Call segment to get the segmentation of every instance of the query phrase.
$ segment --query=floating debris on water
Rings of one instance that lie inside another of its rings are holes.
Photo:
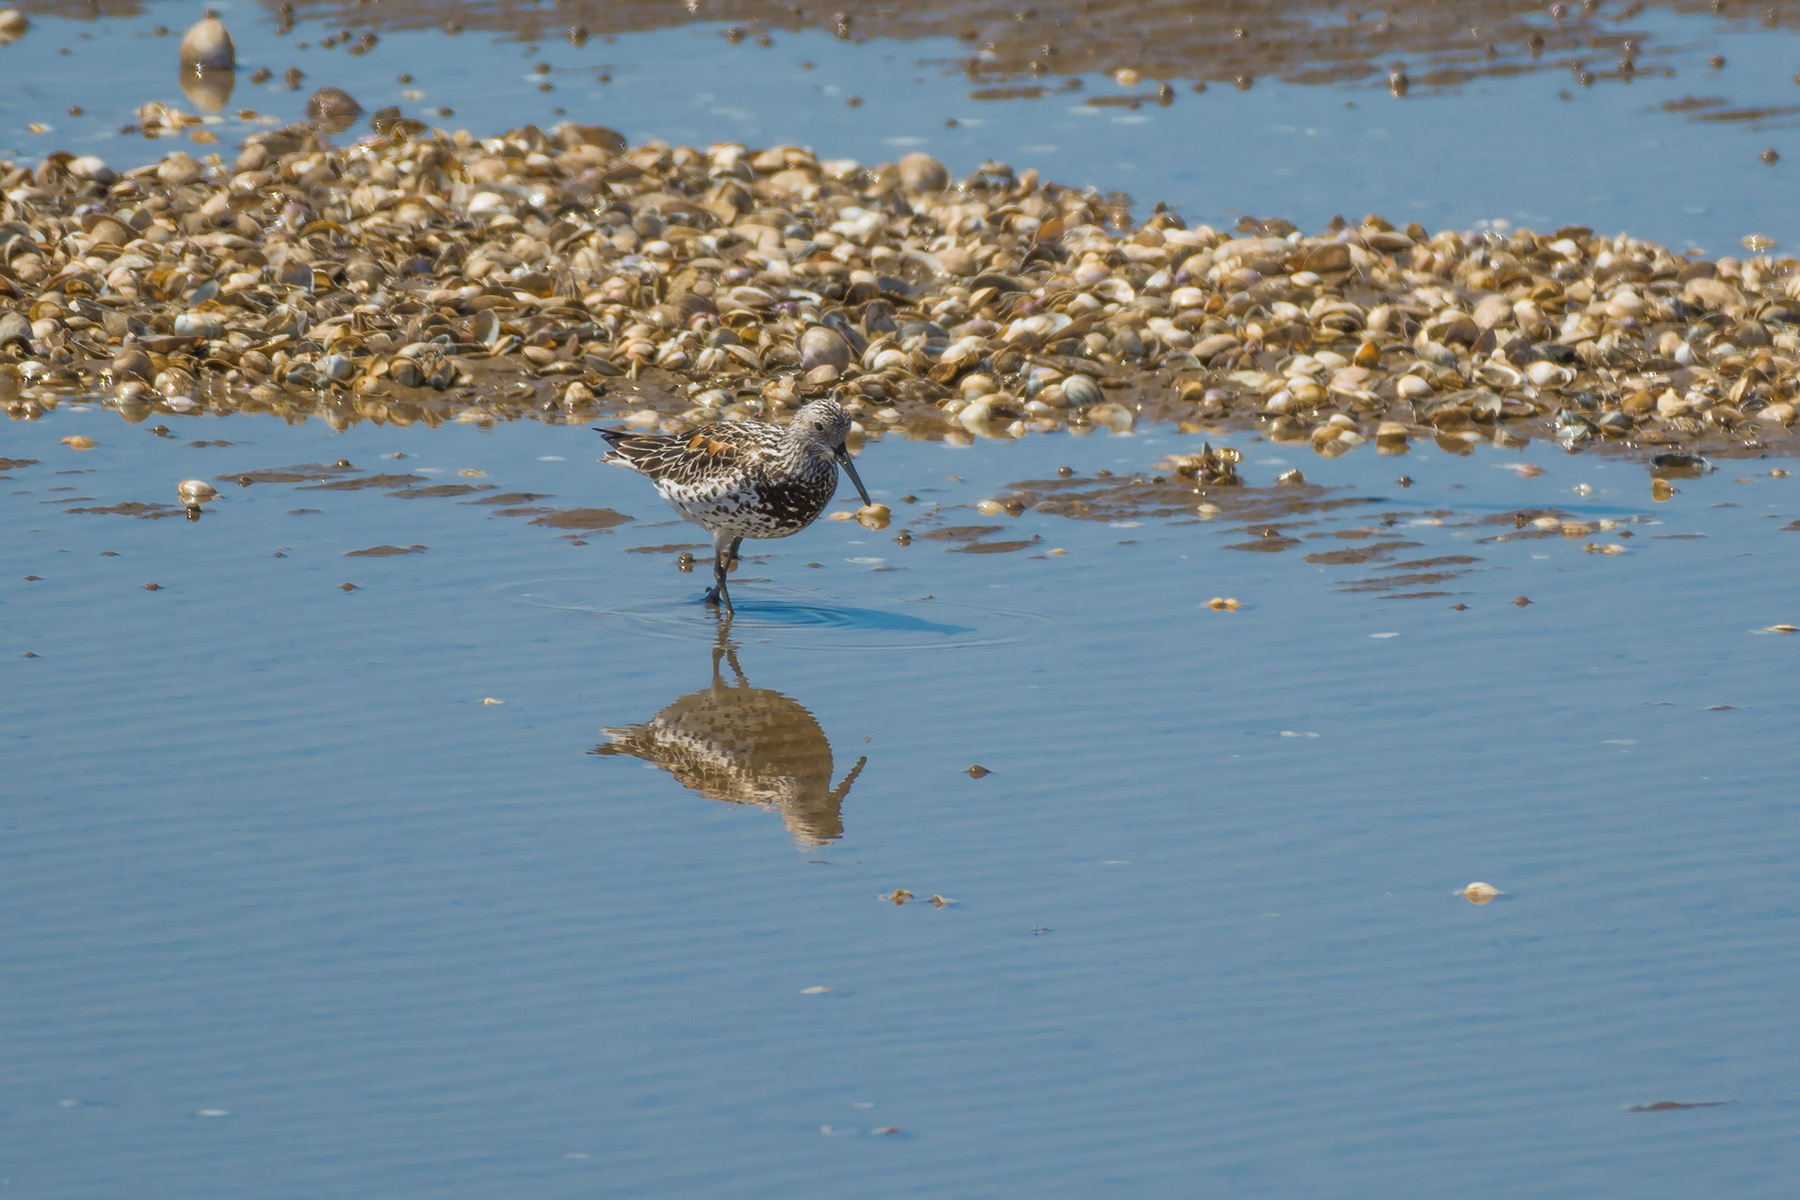
[[[1467,899],[1471,904],[1487,904],[1505,893],[1488,883],[1477,881],[1469,884],[1455,893]]]
[[[974,764],[967,768],[967,774],[974,779],[980,779],[992,773],[990,770],[978,764]]]

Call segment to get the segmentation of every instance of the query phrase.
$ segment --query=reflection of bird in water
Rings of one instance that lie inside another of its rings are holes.
[[[728,638],[730,617],[720,624],[712,659],[712,681],[709,687],[677,699],[644,723],[621,729],[602,729],[613,740],[589,752],[598,755],[630,755],[661,767],[686,786],[711,799],[776,808],[794,840],[804,846],[820,845],[842,836],[841,804],[867,760],[862,756],[834,789],[831,783],[833,764],[830,744],[814,716],[799,703],[775,691],[750,687]],[[733,686],[721,676],[720,661],[728,662],[737,685]]]

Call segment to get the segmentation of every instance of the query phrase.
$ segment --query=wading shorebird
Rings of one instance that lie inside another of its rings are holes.
[[[781,538],[800,532],[818,517],[836,492],[838,464],[842,465],[866,507],[871,503],[845,445],[852,420],[836,399],[824,398],[805,404],[786,427],[758,421],[714,422],[684,434],[659,435],[596,427],[612,449],[601,461],[624,466],[650,478],[663,498],[681,515],[711,532],[715,546],[714,585],[704,596],[706,604],[733,611],[726,578],[744,538]]]

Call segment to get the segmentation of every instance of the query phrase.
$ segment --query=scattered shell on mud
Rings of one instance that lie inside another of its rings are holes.
[[[59,150],[36,164],[0,162],[0,403],[27,419],[67,397],[102,396],[129,422],[169,413],[254,411],[347,424],[615,418],[672,433],[715,419],[772,418],[834,390],[863,431],[963,441],[1057,429],[1126,431],[1155,420],[1192,432],[1246,429],[1332,457],[1371,443],[1386,455],[1426,440],[1453,452],[1545,436],[1566,445],[1738,451],[1787,447],[1800,412],[1800,261],[1766,252],[1701,261],[1640,240],[1577,229],[1434,233],[1371,216],[1308,236],[1279,219],[1192,229],[1166,208],[1137,223],[1118,200],[991,161],[960,181],[927,154],[871,167],[790,147],[631,145],[613,129],[571,124],[486,138],[435,131],[386,109],[356,145],[333,146],[325,133],[362,115],[347,93],[325,87],[307,105],[315,124],[254,133],[235,156],[174,154],[129,171]],[[196,118],[147,105],[144,129],[190,130]],[[1230,483],[1230,462],[1188,463],[1196,483]]]
[[[181,66],[185,69],[226,70],[235,66],[235,52],[231,35],[216,12],[209,9],[198,22],[188,29],[181,40],[178,53]]]
[[[329,132],[341,132],[349,127],[364,111],[355,99],[346,92],[336,87],[324,87],[314,92],[308,99],[305,110],[308,121],[320,129]]]

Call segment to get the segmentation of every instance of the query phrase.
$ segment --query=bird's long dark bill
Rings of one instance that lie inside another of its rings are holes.
[[[865,507],[873,503],[859,477],[847,448],[840,448],[834,454],[845,470],[856,489]]]

